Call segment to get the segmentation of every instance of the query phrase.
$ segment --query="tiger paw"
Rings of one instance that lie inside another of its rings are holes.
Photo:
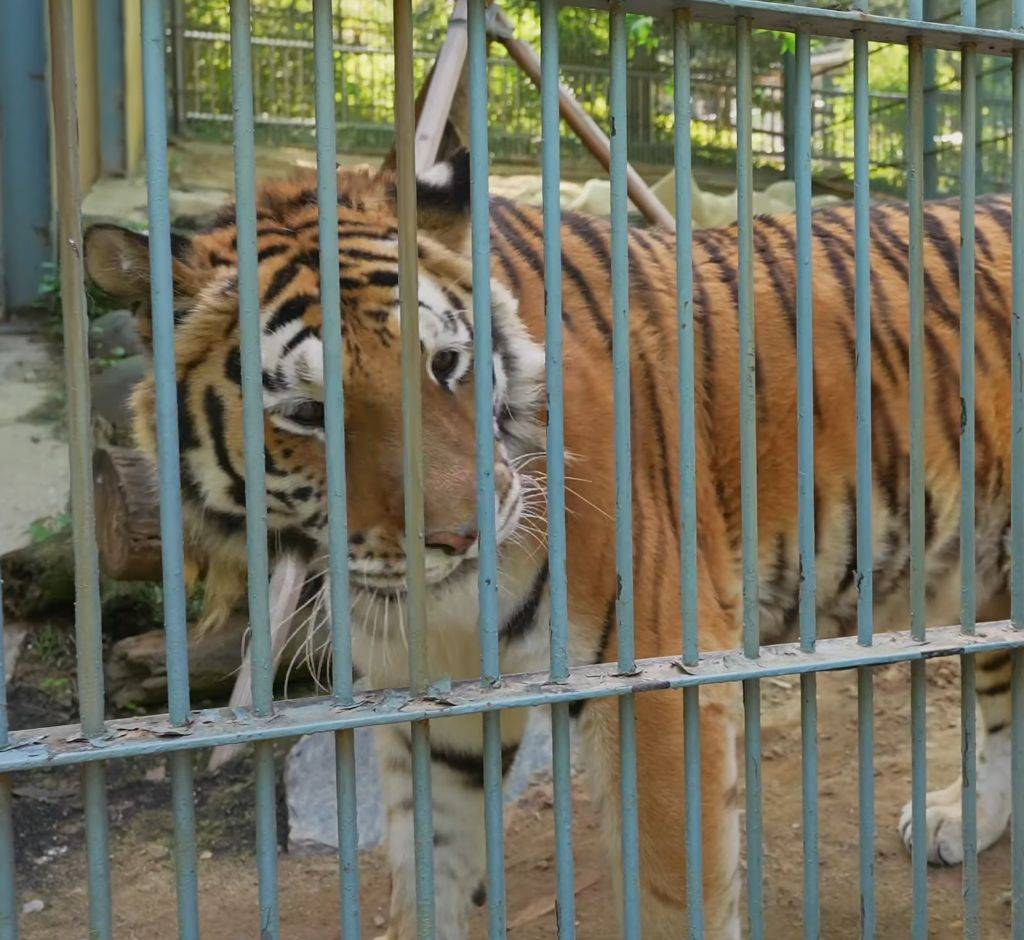
[[[925,821],[927,847],[926,857],[929,864],[951,866],[962,864],[964,858],[961,785],[959,780],[948,787],[927,794]],[[977,848],[979,852],[989,847],[1001,837],[1009,821],[1010,802],[1008,790],[1001,786],[997,775],[982,772],[979,776],[977,808]],[[903,809],[899,824],[900,834],[908,850],[912,848],[913,836],[912,803],[908,802]]]

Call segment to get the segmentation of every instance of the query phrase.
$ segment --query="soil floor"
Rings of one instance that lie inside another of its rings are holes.
[[[74,772],[18,777],[15,788],[20,902],[43,910],[22,914],[22,937],[84,940],[88,933],[81,801]],[[124,940],[176,936],[173,858],[170,853],[169,786],[160,762],[134,762],[108,770],[115,935]],[[856,678],[851,672],[819,677],[822,913],[824,938],[858,936],[858,848],[856,772]],[[256,919],[257,880],[252,858],[251,770],[243,763],[215,779],[200,773],[196,783],[202,930],[206,940],[255,940],[259,935]],[[790,938],[802,921],[801,781],[798,679],[764,682],[764,801],[766,821],[766,936]],[[907,666],[890,666],[876,673],[876,738],[878,937],[909,936],[910,864],[894,826],[909,789],[909,687]],[[507,857],[510,935],[524,940],[544,940],[555,936],[553,823],[549,782],[540,779],[508,814]],[[333,857],[280,854],[282,936],[296,940],[338,939],[338,865]],[[610,940],[617,935],[614,904],[595,814],[577,785],[574,836],[578,936],[587,940]],[[929,780],[945,785],[959,769],[958,663],[944,660],[929,664]],[[1009,841],[1007,836],[980,859],[984,937],[1009,937]],[[960,869],[929,870],[930,937],[962,936]],[[362,862],[363,938],[377,937],[386,925],[387,881],[380,849],[365,853]],[[475,914],[473,937],[485,937],[484,911]],[[279,819],[282,842],[286,829],[283,809]]]

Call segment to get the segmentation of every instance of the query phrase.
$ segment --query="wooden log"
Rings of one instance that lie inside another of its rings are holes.
[[[96,448],[93,464],[94,486],[97,521],[97,539],[101,569],[108,576],[121,581],[161,580],[161,555],[159,509],[155,469],[149,457],[139,451],[121,447]]]
[[[111,647],[106,666],[107,691],[115,705],[120,708],[132,706],[162,707],[167,700],[166,638],[163,630],[157,629],[120,640]],[[226,699],[234,686],[246,625],[245,618],[235,617],[220,630],[199,637],[189,636],[188,648],[190,690],[193,701]]]

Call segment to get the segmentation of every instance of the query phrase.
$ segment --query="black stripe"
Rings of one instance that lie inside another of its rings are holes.
[[[264,330],[265,334],[270,335],[287,324],[302,317],[310,306],[316,302],[316,298],[307,294],[300,294],[290,298],[282,303],[269,319]]]
[[[204,395],[204,409],[211,441],[219,465],[230,481],[230,496],[243,511],[245,507],[245,480],[235,469],[230,459],[225,442],[224,404],[211,385],[206,389]]]
[[[280,353],[281,358],[285,357],[299,345],[307,339],[316,335],[316,331],[313,327],[307,326],[299,330],[291,339],[287,341]]]
[[[450,749],[435,742],[431,742],[431,760],[443,764],[453,771],[462,775],[471,786],[482,789],[484,781],[483,755]],[[516,756],[519,744],[502,745],[502,775],[507,774]]]
[[[299,267],[294,260],[290,260],[279,268],[274,274],[262,299],[264,304],[269,305],[276,299],[291,282],[297,274]]]
[[[547,585],[549,574],[549,568],[546,557],[536,573],[530,591],[520,604],[500,627],[499,635],[506,644],[514,642],[530,633],[537,624],[537,614],[544,591]]]
[[[276,243],[264,247],[260,249],[257,255],[258,261],[261,262],[286,252],[292,247],[290,243]]]

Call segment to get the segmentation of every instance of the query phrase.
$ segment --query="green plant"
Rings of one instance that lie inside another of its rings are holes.
[[[64,513],[57,516],[40,518],[29,524],[28,531],[32,544],[36,545],[62,533],[71,526],[71,517],[69,513]]]

